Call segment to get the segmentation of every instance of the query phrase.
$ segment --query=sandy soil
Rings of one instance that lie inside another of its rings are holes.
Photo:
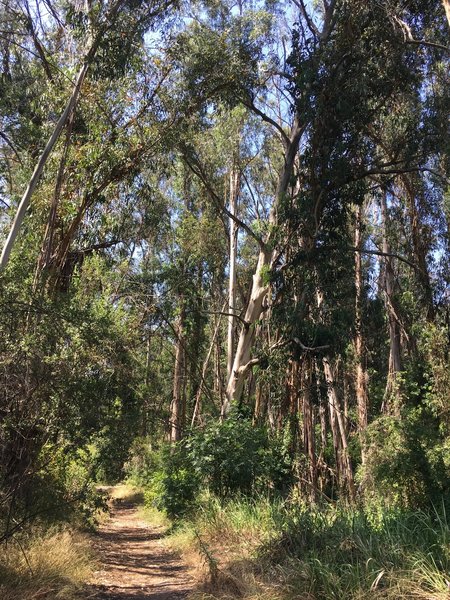
[[[102,525],[93,540],[94,546],[100,562],[100,570],[95,572],[93,581],[85,598],[101,600],[180,600],[185,598],[193,586],[193,580],[187,567],[163,545],[164,528],[150,525],[138,517],[136,506],[129,503],[113,506],[110,520]]]

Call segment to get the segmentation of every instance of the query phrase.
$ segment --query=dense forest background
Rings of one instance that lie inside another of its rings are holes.
[[[449,0],[310,0],[274,1],[80,0],[2,0],[0,7],[0,241],[3,248],[0,276],[0,541],[7,542],[34,524],[82,513],[89,519],[100,503],[94,485],[129,478],[146,489],[148,499],[177,519],[196,511],[206,490],[222,501],[262,497],[284,502],[285,512],[345,506],[357,511],[423,511],[442,515],[450,492],[450,202],[448,194],[448,38],[450,18]],[[433,559],[438,573],[447,572],[441,554]]]

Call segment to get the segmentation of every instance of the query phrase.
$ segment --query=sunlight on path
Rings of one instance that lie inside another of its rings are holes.
[[[193,583],[186,566],[181,563],[179,559],[163,546],[162,539],[165,528],[152,526],[139,518],[135,505],[128,503],[113,507],[111,518],[101,526],[93,541],[100,563],[100,570],[95,572],[93,581],[86,598],[99,600],[183,600],[192,588]]]

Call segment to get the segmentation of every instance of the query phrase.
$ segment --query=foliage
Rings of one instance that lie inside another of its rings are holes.
[[[220,423],[213,423],[192,435],[185,443],[187,452],[191,459],[193,467],[211,492],[223,498],[237,493],[248,494],[259,492],[281,491],[288,488],[292,480],[289,457],[279,440],[269,436],[266,429],[253,426],[249,420],[236,415]]]
[[[402,588],[401,572],[418,586],[410,595],[437,594],[448,559],[437,521],[430,508],[449,493],[450,467],[449,283],[448,120],[449,90],[446,60],[448,29],[441,0],[401,2],[397,0],[236,4],[221,0],[181,4],[172,0],[81,2],[6,1],[0,7],[0,157],[0,239],[3,245],[34,167],[65,106],[91,41],[96,39],[78,102],[46,163],[6,268],[0,274],[0,539],[11,541],[34,523],[69,519],[91,524],[101,503],[93,482],[117,482],[125,475],[145,490],[146,501],[179,521],[191,515],[199,528],[197,541],[219,584],[211,538],[213,526],[237,542],[247,528],[250,547],[260,554],[255,564],[283,577],[288,594],[321,597],[393,596]],[[319,506],[322,499],[347,498],[355,507]],[[232,245],[229,208],[236,205],[237,234]],[[236,245],[236,285],[228,257]],[[218,418],[232,400],[235,404],[229,418]],[[266,581],[271,599],[280,593]]]
[[[370,596],[376,598],[445,598],[449,563],[448,545],[449,527],[444,508],[438,507],[431,511],[409,511],[388,509],[381,504],[358,509],[331,505],[314,508],[299,504],[268,502],[265,497],[252,500],[239,499],[229,501],[224,504],[214,500],[205,503],[192,519],[187,521],[171,535],[172,545],[185,551],[196,546],[196,536],[200,535],[218,562],[219,576],[215,585],[209,585],[199,598],[215,599],[233,597],[289,600],[301,594],[311,598],[342,598],[357,599]]]

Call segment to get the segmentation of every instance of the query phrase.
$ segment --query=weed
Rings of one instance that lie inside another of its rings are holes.
[[[14,538],[5,546],[0,549],[0,597],[4,600],[57,600],[71,600],[77,598],[85,583],[89,578],[92,572],[93,565],[88,543],[85,537],[68,529],[59,531],[53,530],[43,534],[35,530],[22,539]]]

